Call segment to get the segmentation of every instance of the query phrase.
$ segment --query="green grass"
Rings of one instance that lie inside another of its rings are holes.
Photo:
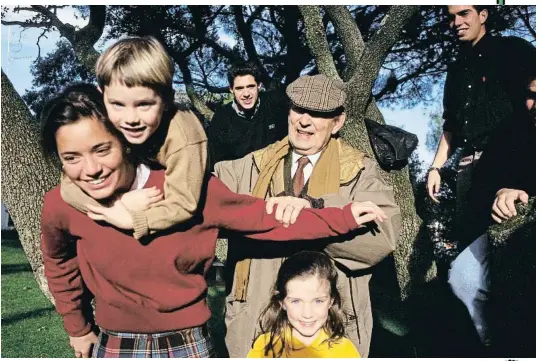
[[[1,248],[1,315],[2,319],[1,338],[2,342],[1,357],[13,358],[20,357],[30,358],[39,357],[73,357],[73,353],[69,345],[69,339],[63,328],[61,320],[55,311],[52,305],[39,289],[19,242],[16,238],[2,239]]]
[[[444,293],[439,285],[432,285],[424,293],[428,299],[413,318],[417,321],[411,324],[412,329],[409,333],[404,327],[406,319],[397,303],[391,295],[398,292],[397,286],[383,281],[391,279],[394,264],[390,263],[387,277],[382,277],[386,269],[375,272],[371,288],[374,323],[370,357],[457,357],[474,356],[475,346],[468,346],[469,340],[475,339],[475,335],[467,336],[469,328],[463,323],[470,322],[467,315],[460,317],[458,313],[453,311],[451,295]],[[53,358],[73,357],[68,338],[62,326],[61,320],[50,303],[38,288],[27,260],[17,238],[9,235],[1,240],[1,315],[2,319],[1,338],[1,357],[13,358],[22,357],[28,358],[49,357]],[[209,327],[215,342],[216,353],[220,357],[227,357],[225,342],[224,309],[225,291],[224,286],[213,281],[212,272],[208,281],[210,285],[207,300],[212,312]],[[457,333],[463,334],[458,339]]]
[[[69,344],[69,339],[63,328],[61,318],[55,311],[53,306],[38,288],[29,264],[17,238],[8,236],[1,241],[1,358],[39,358],[43,357],[54,358],[60,358],[73,357],[73,352]],[[209,325],[216,344],[216,349],[219,356],[226,356],[224,341],[225,329],[223,322],[224,298],[224,286],[214,284],[208,291],[208,302],[213,312]]]

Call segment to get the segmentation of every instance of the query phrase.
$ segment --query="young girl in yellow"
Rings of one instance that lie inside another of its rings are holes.
[[[126,193],[120,200],[112,200],[109,207],[104,207],[93,200],[65,177],[61,180],[61,193],[63,200],[78,210],[86,213],[93,219],[107,222],[121,229],[134,229],[134,237],[138,239],[149,234],[166,229],[192,218],[199,202],[203,179],[207,164],[207,137],[199,120],[191,110],[178,108],[174,103],[174,92],[173,85],[174,65],[167,52],[157,39],[150,37],[133,37],[120,40],[107,49],[97,61],[96,72],[99,88],[103,92],[108,118],[131,145],[131,155],[159,163],[166,168],[163,196],[158,189],[144,189]],[[93,179],[88,179],[88,184],[98,190],[107,183],[108,172],[95,168]],[[86,161],[74,154],[73,162]]]
[[[284,262],[280,267],[271,300],[260,316],[259,323],[262,332],[256,339],[247,357],[260,358],[343,358],[361,357],[353,343],[345,337],[344,314],[341,308],[341,301],[337,286],[337,273],[331,259],[323,253],[311,251],[303,251],[295,254]]]

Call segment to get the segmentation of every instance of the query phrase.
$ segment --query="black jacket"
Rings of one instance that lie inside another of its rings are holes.
[[[524,190],[531,197],[536,195],[536,128],[534,119],[523,112],[520,116],[511,117],[503,122],[498,128],[487,146],[474,170],[472,183],[468,200],[468,208],[470,224],[469,240],[464,240],[467,244],[485,232],[494,222],[491,216],[491,208],[498,190],[505,188]]]
[[[515,37],[498,37],[487,34],[473,47],[466,43],[460,50],[458,58],[450,67],[447,75],[443,101],[445,122],[442,129],[452,133],[452,147],[471,148],[477,150],[483,150],[493,132],[501,121],[524,108],[524,90],[526,86],[526,78],[535,73],[536,55],[536,50],[534,46],[525,40]]]
[[[239,116],[230,103],[219,107],[215,112],[210,125],[207,130],[211,168],[217,161],[230,160],[241,158],[251,152],[262,148],[284,138],[288,133],[288,122],[289,102],[284,92],[278,91],[266,91],[259,94],[260,103],[258,109],[251,119]]]

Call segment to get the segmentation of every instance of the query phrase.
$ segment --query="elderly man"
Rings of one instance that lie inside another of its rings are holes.
[[[277,203],[276,216],[287,224],[295,221],[295,213],[302,207],[343,206],[352,201],[365,202],[366,207],[382,209],[389,218],[378,225],[373,223],[351,237],[329,240],[322,240],[317,249],[323,250],[334,259],[339,272],[339,287],[344,308],[348,315],[346,331],[348,336],[354,343],[363,357],[368,356],[372,327],[372,319],[368,285],[371,275],[369,269],[393,251],[401,224],[399,210],[394,201],[392,189],[384,183],[377,170],[376,163],[361,152],[345,144],[337,135],[345,120],[344,104],[346,97],[340,81],[330,79],[323,75],[300,77],[287,87],[287,94],[292,103],[288,118],[288,136],[282,140],[237,160],[221,162],[215,165],[215,171],[219,178],[234,191],[270,199],[269,205]],[[257,318],[269,299],[272,286],[282,261],[306,245],[291,241],[289,245],[259,244],[257,248],[239,239],[230,239],[228,255],[228,267],[235,267],[232,287],[226,299],[226,342],[230,357],[246,357],[258,329]],[[290,196],[286,205],[277,196]]]

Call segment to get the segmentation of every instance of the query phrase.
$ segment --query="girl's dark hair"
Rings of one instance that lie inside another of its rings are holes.
[[[329,343],[330,345],[345,336],[345,315],[342,310],[341,299],[337,286],[338,275],[331,258],[321,252],[311,251],[300,251],[284,261],[280,268],[270,301],[259,317],[259,323],[261,334],[270,333],[269,338],[263,352],[266,356],[270,351],[273,357],[280,357],[285,351],[287,355],[291,351],[291,346],[286,342],[284,330],[290,327],[286,311],[282,308],[281,303],[287,297],[287,283],[295,278],[315,275],[320,279],[328,281],[332,305],[328,312],[328,318],[324,326],[324,330],[330,337],[324,341]],[[281,346],[276,353],[274,347],[279,341]]]
[[[114,126],[108,119],[102,93],[94,85],[87,83],[78,83],[67,87],[60,93],[46,103],[40,115],[41,135],[41,141],[43,150],[47,157],[57,153],[57,147],[55,135],[59,128],[68,124],[74,123],[83,118],[92,117],[99,121],[103,122],[109,132],[118,138],[126,149],[127,143],[123,135]]]

